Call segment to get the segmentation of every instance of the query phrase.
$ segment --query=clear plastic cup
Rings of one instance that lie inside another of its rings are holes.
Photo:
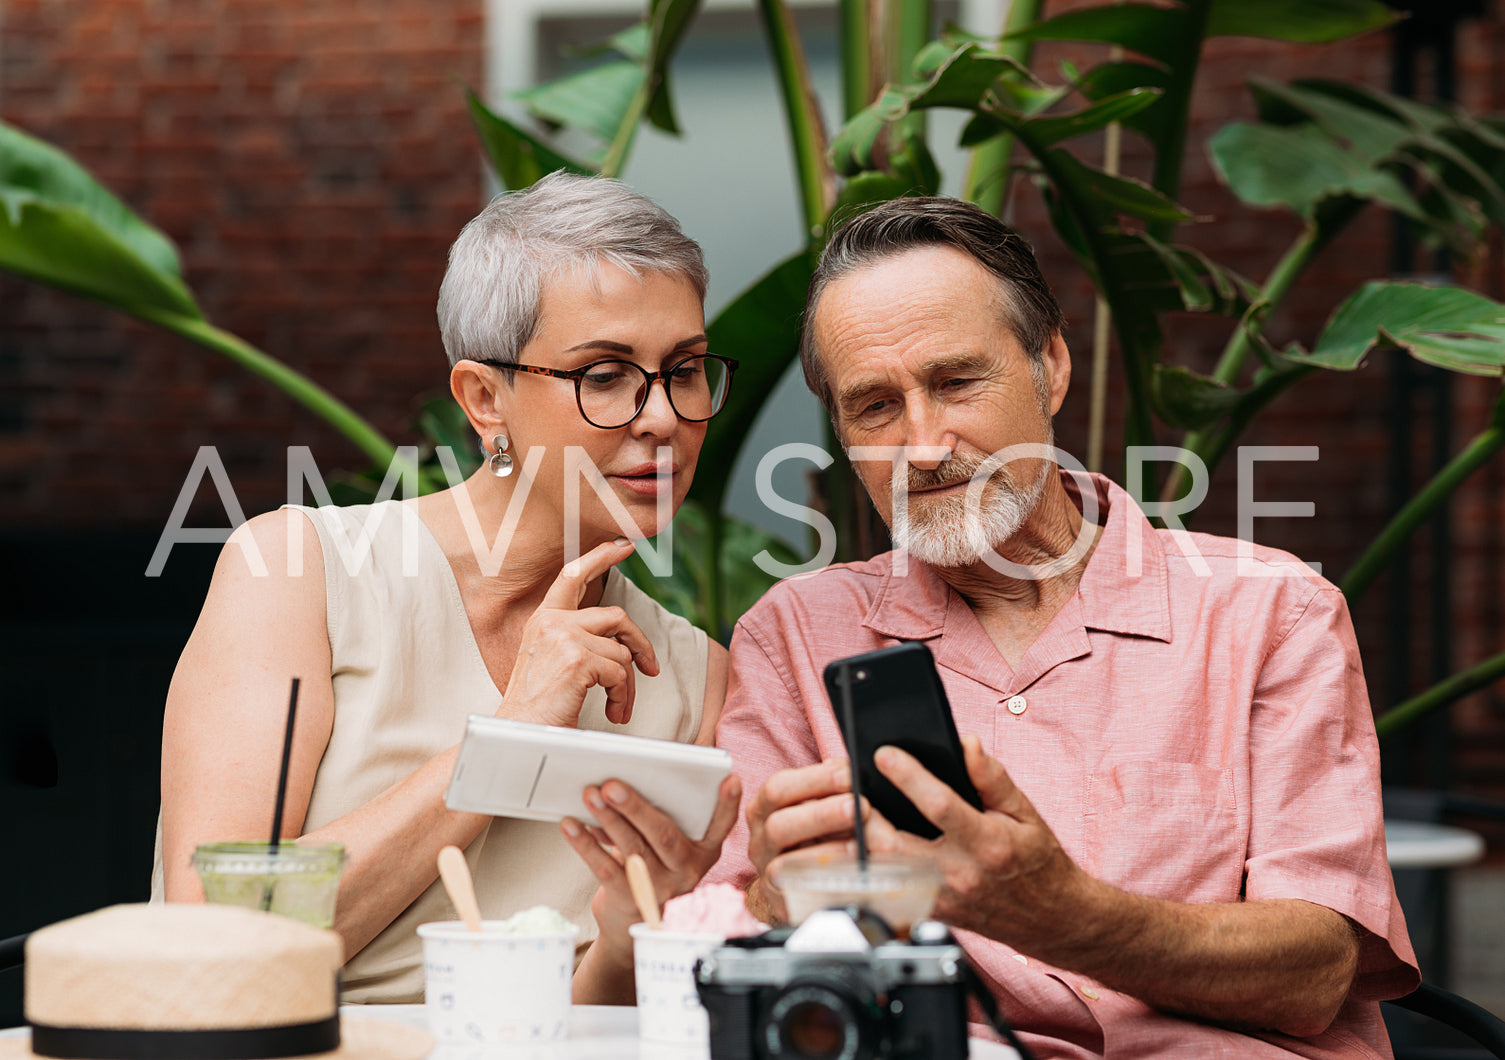
[[[444,1048],[465,1045],[483,1047],[563,1039],[568,1031],[577,926],[562,931],[519,933],[500,929],[501,921],[482,921],[482,931],[472,933],[462,921],[423,923],[416,928],[423,943],[425,978],[425,1007],[431,1033]]]
[[[198,845],[192,858],[208,902],[277,912],[323,928],[332,928],[345,849],[341,844],[306,845],[284,842],[274,847],[268,843],[229,842]]]
[[[799,924],[812,913],[825,908],[857,906],[876,914],[888,923],[898,937],[907,937],[911,925],[930,916],[942,880],[939,870],[931,861],[893,855],[870,854],[866,868],[860,867],[855,856],[797,854],[788,855],[771,869],[770,883],[783,894],[791,924]]]

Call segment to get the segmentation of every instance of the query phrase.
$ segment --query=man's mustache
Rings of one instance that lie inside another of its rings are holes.
[[[968,483],[983,464],[986,458],[955,454],[932,470],[909,466],[906,474],[907,489],[910,493]],[[1009,479],[1005,468],[998,468],[991,477]]]

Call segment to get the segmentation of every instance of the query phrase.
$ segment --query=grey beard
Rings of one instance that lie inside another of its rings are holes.
[[[896,507],[891,534],[895,547],[903,549],[916,559],[935,567],[952,568],[968,566],[1005,544],[1020,529],[1039,503],[1053,465],[1042,463],[1041,472],[1027,490],[1021,490],[1003,470],[995,474],[984,489],[980,504],[969,504],[966,496],[951,498],[939,503],[927,504],[912,516],[909,503]]]

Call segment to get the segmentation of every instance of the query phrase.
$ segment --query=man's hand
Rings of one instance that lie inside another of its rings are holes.
[[[930,859],[942,870],[943,882],[933,915],[939,920],[1007,943],[1022,951],[1040,953],[1043,947],[1059,945],[1080,928],[1079,903],[1087,876],[1064,851],[1051,830],[998,761],[985,754],[976,735],[962,737],[966,768],[985,808],[979,812],[906,752],[891,746],[878,749],[874,763],[943,834],[929,841],[895,828],[879,815],[871,815],[867,837],[871,850],[905,853]]]
[[[1299,1037],[1319,1034],[1334,1020],[1354,981],[1359,947],[1353,927],[1336,911],[1295,898],[1194,905],[1132,895],[1091,877],[1074,863],[1000,763],[985,754],[976,736],[962,738],[968,772],[985,805],[980,813],[907,754],[893,746],[879,749],[875,764],[943,833],[931,842],[898,830],[874,813],[866,833],[872,850],[906,852],[935,860],[944,874],[935,917],[1005,943],[1060,968],[1076,972],[1166,1011],[1247,1029],[1271,1029]]]
[[[748,909],[767,923],[788,919],[781,894],[769,885],[767,874],[777,860],[791,850],[826,845],[841,851],[845,840],[852,835],[855,816],[849,762],[835,758],[822,763],[773,773],[746,809],[749,836],[749,856],[759,873],[748,896]]]

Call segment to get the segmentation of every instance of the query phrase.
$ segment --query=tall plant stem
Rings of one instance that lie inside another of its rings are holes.
[[[1325,242],[1320,227],[1310,223],[1280,260],[1267,278],[1256,301],[1259,318],[1267,317],[1286,296],[1302,272]],[[1260,325],[1258,320],[1246,318],[1234,329],[1212,373],[1212,378],[1229,386],[1235,385],[1254,348],[1253,330]],[[1222,436],[1216,456],[1220,457],[1232,442],[1225,430],[1205,429],[1186,433],[1181,446],[1203,459],[1210,472],[1216,461],[1208,461],[1213,439]],[[1179,462],[1172,466],[1160,494],[1160,500],[1168,502],[1178,500],[1187,484],[1185,468]],[[1271,400],[1278,394],[1277,390],[1268,394]]]
[[[652,94],[652,87],[647,78],[635,93],[612,142],[609,146],[601,166],[600,175],[606,177],[619,177],[624,168],[633,143]]]
[[[1285,298],[1303,271],[1324,243],[1317,225],[1309,225],[1287,251],[1268,276],[1258,298],[1262,314],[1266,316]],[[1214,379],[1232,386],[1237,380],[1254,346],[1250,324],[1255,322],[1248,321],[1231,335],[1212,373]]]
[[[133,315],[216,351],[247,370],[272,384],[335,428],[378,467],[386,469],[396,457],[395,447],[379,431],[352,409],[312,380],[233,335],[199,318],[186,317],[179,314],[142,307],[132,310]]]
[[[932,8],[931,0],[890,0],[885,6],[884,42],[886,57],[887,79],[891,84],[903,84],[910,80],[913,60],[929,39]],[[888,133],[894,146],[915,138],[922,138],[926,135],[927,115],[923,110],[914,109],[894,123]]]
[[[1010,173],[1015,140],[1012,134],[1004,133],[993,137],[978,145],[971,153],[961,195],[995,216],[1001,216],[1007,202],[1011,181]],[[1027,67],[1032,55],[1032,42],[1009,39],[1011,35],[1038,21],[1043,0],[1011,0],[1005,20],[999,51]]]
[[[872,0],[840,0],[840,41],[843,112],[844,119],[849,120],[869,104],[875,97],[879,84],[874,72],[875,43],[873,37]]]
[[[1174,119],[1166,122],[1164,139],[1156,144],[1152,185],[1172,201],[1179,201],[1179,188],[1188,132],[1190,107],[1212,0],[1185,0],[1183,24],[1185,36],[1179,47],[1179,54],[1186,56],[1188,61],[1173,65],[1162,96],[1155,106],[1174,113]],[[1150,234],[1162,241],[1168,241],[1174,231],[1175,221],[1156,221],[1149,225]]]
[[[826,156],[827,143],[823,124],[811,84],[808,63],[788,6],[781,0],[759,0],[759,9],[774,59],[793,150],[807,237],[818,238],[835,197],[835,178]]]
[[[1094,313],[1092,368],[1090,393],[1087,466],[1090,472],[1102,471],[1107,401],[1107,383],[1112,320],[1106,299],[1099,293],[1095,300]],[[1121,125],[1114,121],[1104,129],[1104,172],[1115,176],[1119,173],[1121,153]],[[1110,50],[1110,62],[1122,61],[1123,49],[1115,44]]]
[[[1480,433],[1396,514],[1344,576],[1340,587],[1351,606],[1371,584],[1418,527],[1428,520],[1435,511],[1448,500],[1461,483],[1505,446],[1505,425],[1495,425]]]
[[[1407,725],[1428,712],[1450,704],[1470,693],[1491,684],[1505,675],[1505,651],[1494,656],[1468,669],[1455,674],[1382,714],[1376,721],[1377,736],[1382,738]]]

